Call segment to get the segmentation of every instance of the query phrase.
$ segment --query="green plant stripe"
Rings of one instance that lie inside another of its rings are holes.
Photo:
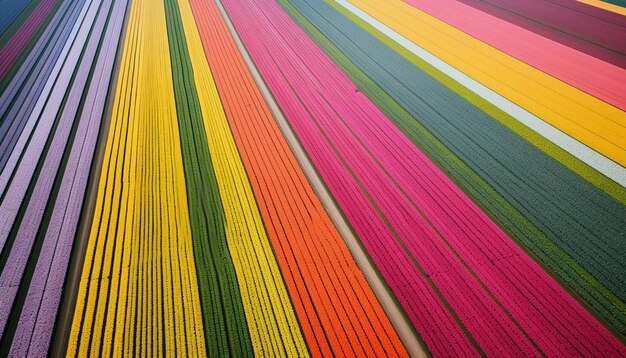
[[[479,108],[520,136],[571,170],[621,203],[626,205],[626,189],[557,145],[539,134],[478,95],[452,79],[393,40],[337,3],[331,0],[326,2],[336,10],[360,26],[375,38],[389,47],[413,64],[472,104]]]
[[[224,224],[224,213],[216,177],[212,165],[198,97],[194,82],[193,71],[189,56],[179,9],[175,0],[165,0],[166,15],[173,76],[174,89],[180,132],[182,150],[195,259],[202,306],[204,329],[206,336],[207,353],[211,356],[251,356],[253,352],[233,262],[228,249]]]
[[[327,38],[320,30],[321,24],[317,22],[322,17],[311,15],[298,0],[279,0],[279,2],[290,15],[360,89],[371,100],[437,165],[467,194],[534,258],[543,264],[554,275],[560,278],[598,311],[599,315],[603,317],[621,333],[626,332],[626,305],[613,293],[603,285],[552,240],[532,222],[516,207],[482,177],[485,173],[473,169],[442,142],[422,124],[421,120],[413,116],[360,68],[352,60],[350,52],[342,47],[340,42],[331,37]],[[517,122],[485,101],[481,101],[475,94],[459,85],[413,55],[401,50],[397,44],[334,2],[330,2],[334,9],[391,47],[418,67],[445,85],[451,88],[468,101],[491,115],[495,115],[511,124]],[[339,18],[324,13],[324,18],[331,19],[334,26],[342,26]],[[324,6],[318,3],[318,8]]]
[[[624,0],[601,0],[607,3],[613,4],[616,5],[623,7],[626,7],[626,1]]]
[[[21,27],[24,22],[30,15],[41,1],[42,0],[32,0],[21,12],[5,30],[5,31],[0,34],[0,48],[4,47],[6,44]]]
[[[33,34],[19,56],[14,60],[4,78],[0,82],[0,94],[4,91],[19,69],[45,30],[48,26],[63,2],[64,1],[58,0],[51,9],[48,15]],[[28,16],[41,1],[35,1],[24,10],[20,16],[14,20],[13,24],[4,32],[0,38],[0,48],[4,47],[6,44],[19,29]]]

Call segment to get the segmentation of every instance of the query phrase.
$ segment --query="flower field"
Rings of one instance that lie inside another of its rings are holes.
[[[530,2],[502,0],[0,0],[0,356],[179,356],[294,357],[473,356],[626,357],[626,10],[620,1],[541,0]]]

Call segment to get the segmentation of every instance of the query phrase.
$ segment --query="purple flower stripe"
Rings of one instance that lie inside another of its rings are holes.
[[[108,89],[127,2],[123,0],[115,3],[95,69],[96,76],[91,81],[73,145],[45,238],[33,278],[38,278],[38,283],[32,282],[18,324],[11,349],[11,353],[20,356],[36,356],[45,355],[49,347],[55,320],[61,299],[61,295],[71,253],[90,168],[102,118]],[[96,24],[95,29],[102,29],[105,24]],[[103,14],[98,21],[104,18]]]
[[[18,72],[0,98],[0,148],[0,172],[3,170],[26,123],[46,84],[78,17],[84,1],[75,1],[67,0],[63,4],[23,64]]]
[[[45,86],[42,97],[38,98],[36,105],[27,122],[23,132],[18,141],[4,169],[0,174],[0,193],[5,196],[0,204],[0,210],[9,214],[0,217],[0,250],[2,250],[29,184],[54,122],[75,68],[88,33],[79,31],[82,21],[78,21],[73,32],[76,36],[73,41],[68,42],[53,71]],[[92,22],[98,6],[85,6],[83,12]],[[89,24],[85,24],[85,29],[89,29]]]
[[[3,80],[16,59],[17,59],[40,26],[50,12],[56,2],[55,0],[43,0],[35,9],[33,12],[9,41],[0,51],[0,81]]]
[[[3,216],[0,232],[3,242],[6,241],[35,169],[40,160],[44,161],[41,173],[35,186],[10,253],[0,276],[0,288],[16,287],[20,284],[28,261],[34,259],[31,254],[35,240],[69,137],[97,50],[100,45],[111,4],[110,0],[103,3],[97,2],[91,3],[76,33],[76,37],[71,43],[71,48],[56,79],[53,83],[49,98],[43,99],[46,103],[31,139],[17,168],[13,179],[0,206],[0,210],[6,210],[7,215]],[[35,273],[25,303],[22,307],[22,319],[19,323],[21,331],[16,333],[21,338],[27,330],[32,331],[40,310],[37,301],[50,305],[54,300],[43,300],[43,293],[48,275]],[[43,262],[38,271],[50,266],[52,260],[55,255],[56,242],[50,243],[51,237],[46,237],[38,262]],[[57,117],[68,88],[68,96],[45,158],[41,158],[43,148],[51,133],[52,127]],[[3,305],[12,307],[16,293],[4,298]],[[0,319],[0,334],[4,333],[8,317],[4,314]],[[60,291],[55,296],[55,288],[48,293],[60,299]],[[68,250],[62,250],[61,256],[71,253],[71,246]],[[100,56],[114,56],[104,51]],[[69,85],[74,75],[74,80],[70,89]],[[93,27],[92,37],[88,36]],[[20,338],[16,343],[24,342]],[[28,347],[19,343],[19,347]]]

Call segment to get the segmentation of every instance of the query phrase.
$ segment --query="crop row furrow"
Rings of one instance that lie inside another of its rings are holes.
[[[32,135],[21,149],[20,159],[14,167],[5,167],[3,173],[12,169],[9,186],[4,193],[0,207],[7,210],[2,233],[3,248],[0,287],[20,287],[3,298],[2,304],[9,308],[0,323],[2,327],[3,354],[18,356],[47,354],[50,348],[64,288],[67,271],[86,189],[86,183],[103,114],[105,101],[126,7],[126,1],[87,3],[74,26],[74,38],[60,58],[48,57],[48,61],[61,63],[51,80],[49,90],[41,93],[46,96],[36,100],[47,104],[43,108],[35,106],[35,114],[38,118],[32,129]],[[66,21],[71,24],[73,20],[71,8],[66,7],[57,15],[69,17]],[[68,209],[75,213],[68,216]]]
[[[212,165],[198,97],[193,78],[193,71],[189,57],[181,16],[189,5],[182,2],[166,1],[166,11],[168,18],[169,41],[174,77],[174,90],[176,97],[177,110],[189,201],[189,209],[198,277],[198,282],[202,303],[208,354],[215,356],[252,356],[252,348],[234,266],[228,250],[224,222],[224,210],[214,169]]]
[[[612,267],[624,260],[616,254],[624,243],[618,239],[626,213],[624,206],[575,174],[547,155],[527,141],[528,132],[521,131],[518,137],[509,128],[515,121],[473,96],[453,82],[414,56],[403,53],[390,41],[378,42],[373,28],[366,28],[370,34],[347,18],[327,5],[301,1],[291,1],[306,19],[299,21],[324,49],[395,124],[485,210],[516,239],[590,302],[620,330],[624,330],[624,305],[617,295],[601,284],[609,282],[618,293],[621,284]],[[312,22],[327,38],[306,24],[307,19]],[[614,193],[622,197],[626,191],[618,185]],[[566,156],[559,156],[559,160],[572,161]],[[383,66],[391,61],[396,66]],[[606,255],[602,260],[598,254]]]
[[[205,53],[212,71],[227,117],[247,171],[270,239],[311,353],[315,355],[343,354],[348,355],[377,355],[404,354],[397,337],[338,233],[321,206],[273,119],[243,61],[221,17],[215,4],[192,1],[192,6],[205,48]]]
[[[204,356],[206,348],[194,258],[183,167],[169,52],[164,4],[137,1],[131,4],[126,38],[113,110],[110,133],[107,140],[95,209],[95,214],[86,251],[70,335],[68,356],[135,354],[143,356],[166,355]]]
[[[11,73],[17,69],[28,50],[41,33],[43,28],[60,4],[61,0],[42,0],[33,8],[28,8],[31,12],[27,11],[21,16],[17,18],[13,26],[9,27],[4,33],[0,33],[0,83],[4,83],[7,78],[11,77]]]
[[[179,2],[181,10],[183,27],[193,73],[193,79],[197,92],[211,160],[214,168],[225,214],[224,223],[229,252],[233,260],[254,353],[261,355],[307,355],[307,349],[282,277],[271,247],[249,180],[233,137],[210,69],[206,59],[203,46],[188,2]]]
[[[538,355],[544,353],[589,354],[596,350],[609,354],[621,351],[620,343],[544,272],[485,215],[356,88],[287,15],[273,2],[225,1],[227,9],[255,62],[302,143],[370,253],[427,344],[436,354],[455,353],[500,355],[507,354]],[[526,271],[536,272],[535,280],[541,283],[550,298],[524,294],[527,287],[515,280]],[[398,258],[391,259],[374,247],[400,245],[394,252],[405,255],[406,270],[398,268],[402,261]],[[521,270],[508,277],[499,276],[506,271],[507,257],[515,258]],[[404,281],[391,274],[392,270],[413,274],[412,278]],[[575,331],[564,327],[586,327]],[[358,199],[362,200],[358,205],[348,199]],[[519,310],[520,304],[526,304],[527,310]],[[370,230],[378,225],[377,233]]]

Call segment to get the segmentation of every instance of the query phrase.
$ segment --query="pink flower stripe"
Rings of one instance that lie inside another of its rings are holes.
[[[564,45],[469,6],[453,0],[428,1],[424,0],[404,0],[409,4],[487,44],[531,66],[621,109],[626,111],[626,97],[622,94],[626,92],[626,70],[597,58]],[[623,37],[626,42],[626,33],[616,35]]]
[[[43,0],[34,10],[19,29],[0,51],[0,81],[4,79],[14,62],[22,52],[34,34],[46,18],[56,2],[55,0]]]
[[[225,5],[248,50],[305,149],[392,290],[433,354],[470,356],[484,353],[491,355],[613,355],[626,353],[623,346],[597,321],[517,246],[483,213],[354,86],[274,1],[242,1],[226,0]]]

